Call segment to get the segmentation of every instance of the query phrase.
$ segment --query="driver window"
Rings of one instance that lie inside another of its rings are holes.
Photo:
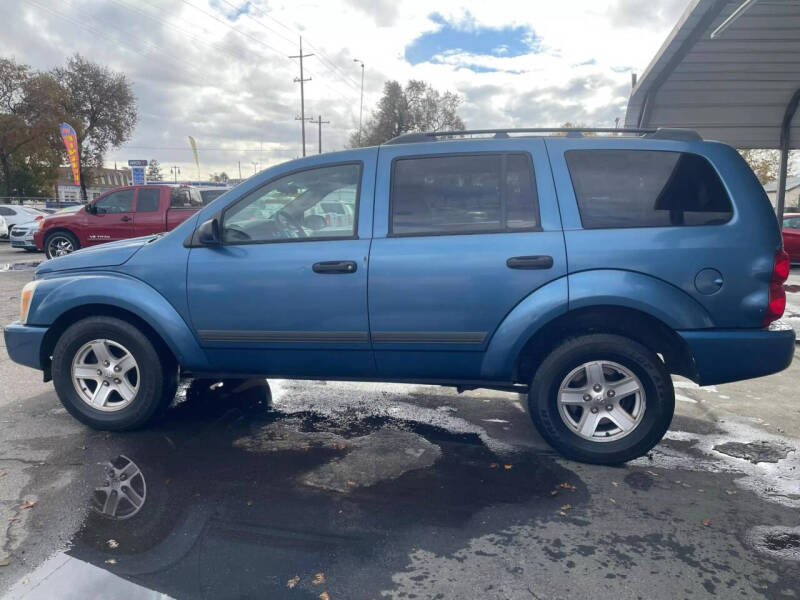
[[[355,236],[358,199],[358,186],[361,168],[360,164],[347,164],[306,170],[282,177],[251,193],[226,211],[223,220],[223,242],[234,243],[303,239],[351,238]]]
[[[113,213],[126,213],[132,211],[132,207],[134,192],[132,188],[111,193],[99,199],[94,203],[98,214]]]

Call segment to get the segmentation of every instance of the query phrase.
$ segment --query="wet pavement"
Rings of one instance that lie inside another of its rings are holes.
[[[324,600],[387,598],[798,598],[800,594],[800,451],[800,361],[784,373],[756,381],[704,388],[676,379],[677,411],[670,432],[650,456],[616,468],[585,465],[561,459],[536,435],[519,395],[490,391],[456,392],[437,387],[355,383],[271,381],[271,401],[262,381],[232,389],[197,390],[184,384],[164,420],[145,430],[122,434],[91,431],[72,420],[36,372],[11,364],[2,349],[0,359],[0,563],[0,595],[4,598],[320,598]],[[25,281],[24,273],[5,273],[0,280],[0,318],[9,319],[15,292]]]

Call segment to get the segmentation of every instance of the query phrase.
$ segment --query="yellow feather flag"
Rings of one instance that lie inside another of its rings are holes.
[[[201,179],[200,174],[199,160],[196,142],[192,136],[188,136],[189,142],[192,149],[193,155],[198,171],[198,181]]]

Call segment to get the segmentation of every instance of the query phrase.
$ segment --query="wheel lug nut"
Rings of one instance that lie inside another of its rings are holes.
[[[597,392],[601,391],[602,387],[600,384],[594,384],[593,389],[596,393]]]
[[[583,397],[583,400],[587,402],[591,400],[591,396],[589,394],[585,394]],[[99,375],[99,372],[98,373]]]
[[[120,367],[117,365],[115,365],[113,369],[115,372],[119,372],[120,371]]]
[[[110,362],[106,360],[107,361],[103,361],[104,366],[106,366],[106,367],[110,365]]]
[[[591,410],[592,413],[594,414],[598,413],[598,408],[596,407],[592,407]]]
[[[613,390],[608,390],[607,394],[609,398],[610,397],[614,397],[615,395],[615,391]]]
[[[118,378],[115,378],[114,381],[115,384],[118,384],[122,381]]]
[[[104,386],[109,386],[109,382],[106,380],[104,380],[102,384]]]
[[[99,369],[96,371],[97,375],[102,375],[102,370]]]
[[[610,411],[613,410],[613,406],[611,404],[607,404],[609,405],[606,405],[606,410]]]

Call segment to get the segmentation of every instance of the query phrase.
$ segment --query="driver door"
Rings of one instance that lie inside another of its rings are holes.
[[[133,211],[134,187],[111,192],[97,199],[94,203],[95,212],[88,215],[87,223],[88,227],[86,239],[90,245],[130,238],[134,236],[134,215]]]
[[[212,364],[220,371],[274,376],[335,377],[367,377],[374,374],[367,315],[367,271],[377,150],[367,149],[351,154],[358,159],[336,164],[323,164],[277,176],[227,207],[219,217],[222,245],[191,248],[188,267],[187,292],[193,327]],[[350,204],[356,220],[327,220],[319,204],[332,194]]]

